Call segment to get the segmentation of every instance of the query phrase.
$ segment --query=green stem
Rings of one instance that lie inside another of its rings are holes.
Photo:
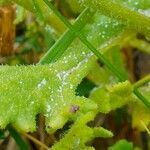
[[[147,75],[147,76],[136,82],[134,85],[135,88],[138,88],[144,84],[148,82],[150,82],[150,75]]]
[[[145,77],[134,84],[134,88],[133,91],[136,96],[149,108],[150,108],[150,101],[145,98],[140,92],[138,88],[144,84],[150,81],[150,75],[149,75]]]
[[[39,6],[39,8],[41,12],[43,15],[45,22],[53,27],[56,31],[58,35],[61,35],[66,29],[66,27],[54,13],[52,12],[51,11],[46,5],[43,1],[44,0],[35,0],[36,2]],[[32,0],[6,0],[5,3],[7,2],[7,4],[10,3],[18,3],[16,4],[20,5],[28,10],[32,12],[35,12]]]
[[[119,81],[123,81],[127,80],[126,77],[125,77],[120,73],[116,67],[114,67],[114,65],[109,62],[103,55],[103,54],[100,53],[87,39],[81,34],[79,34],[79,37],[82,42],[95,54],[102,63],[106,65],[109,70],[116,76],[118,77]]]
[[[39,64],[45,64],[50,63],[55,61],[62,56],[62,55],[68,47],[77,36],[76,33],[81,31],[81,30],[86,24],[90,18],[94,13],[89,10],[90,9],[85,9],[77,19],[74,24],[74,29],[73,31],[69,29],[61,36],[59,40],[57,40],[57,41],[44,56],[40,61]]]
[[[129,39],[131,40],[127,42],[133,47],[136,48],[140,51],[142,52],[150,55],[150,43],[147,42],[143,40],[139,39],[138,40],[135,36],[133,39]]]
[[[138,88],[135,87],[133,90],[133,93],[146,105],[144,106],[148,106],[146,107],[150,109],[150,101],[148,100],[146,100],[148,99],[144,97],[138,89]]]
[[[54,5],[53,7],[53,4],[48,0],[43,0],[47,5],[54,13],[57,17],[58,15],[58,17],[67,27],[72,29],[72,26],[68,20],[63,16],[61,14],[57,9]]]
[[[117,20],[122,22],[125,26],[127,26],[131,29],[139,32],[149,36],[150,34],[150,18],[144,15],[130,9],[122,5],[112,1],[113,0],[82,0],[81,3],[82,4],[94,9],[95,11],[96,9],[98,10],[103,14],[112,18],[117,19]]]
[[[44,17],[38,3],[37,0],[32,0],[33,4],[35,7],[35,12],[39,18],[40,21],[44,21]]]

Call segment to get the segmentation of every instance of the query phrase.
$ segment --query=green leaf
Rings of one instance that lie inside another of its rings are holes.
[[[0,66],[0,81],[1,85],[0,88],[2,93],[4,93],[0,95],[0,108],[1,112],[0,119],[0,124],[1,128],[5,128],[7,124],[11,123],[18,129],[25,131],[35,131],[36,127],[36,123],[35,118],[38,113],[44,113],[46,117],[46,124],[49,131],[54,131],[62,127],[72,115],[77,114],[73,112],[75,111],[70,111],[75,107],[79,107],[81,112],[84,110],[85,112],[89,109],[94,109],[98,106],[92,102],[88,101],[84,98],[75,96],[75,88],[82,79],[82,77],[86,75],[87,66],[90,65],[90,62],[87,63],[87,57],[77,65],[70,69],[61,67],[58,62],[57,64],[58,66],[51,65],[27,66],[29,67],[21,66],[16,66],[12,67],[6,66]],[[79,78],[75,76],[81,76]],[[62,61],[59,62],[62,64]]]
[[[133,96],[132,95],[132,86],[130,82],[128,81],[124,81],[126,82],[121,82],[112,86],[104,85],[106,86],[101,86],[93,90],[90,96],[90,98],[98,104],[98,111],[103,113],[107,113],[112,110],[114,110],[123,106],[129,103],[129,102],[134,100]]]
[[[109,150],[133,150],[133,144],[132,143],[125,140],[121,140],[119,141],[115,144],[112,146],[107,149]]]
[[[79,117],[77,120],[68,132],[61,140],[52,147],[52,150],[71,150],[76,150],[74,149],[82,150],[95,149],[90,147],[89,147],[85,145],[86,143],[87,142],[91,140],[96,137],[112,137],[112,133],[109,131],[105,129],[100,127],[101,128],[93,128],[89,127],[85,124],[88,124],[86,123],[94,119],[95,116],[96,115],[91,112],[88,113]]]
[[[136,11],[133,11],[133,8],[132,10],[127,7],[126,7],[122,4],[118,3],[117,0],[116,1],[108,0],[100,0],[102,1],[96,0],[83,0],[78,2],[81,3],[81,4],[94,9],[95,10],[97,10],[103,14],[110,17],[115,19],[121,22],[126,26],[131,29],[135,31],[137,31],[146,35],[149,36],[150,31],[149,27],[150,21],[149,17],[146,16]],[[150,5],[149,1],[147,4],[148,8]],[[146,2],[148,0],[143,0],[143,2]],[[133,3],[136,1],[132,0]],[[136,8],[139,6],[137,4]],[[139,1],[141,0],[138,0],[137,3]],[[133,7],[135,7],[134,4]],[[136,25],[135,23],[136,21]]]

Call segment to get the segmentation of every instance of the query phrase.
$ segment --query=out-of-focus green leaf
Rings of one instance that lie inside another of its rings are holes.
[[[132,143],[125,140],[121,140],[119,141],[115,144],[112,146],[107,149],[109,150],[133,150],[133,144]]]

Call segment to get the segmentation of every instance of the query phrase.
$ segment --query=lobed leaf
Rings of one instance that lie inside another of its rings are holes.
[[[96,137],[112,137],[112,133],[101,127],[97,128],[96,127],[94,128],[89,127],[85,124],[88,124],[86,123],[94,119],[95,116],[96,115],[91,112],[88,112],[87,114],[80,116],[68,132],[61,140],[52,147],[52,150],[59,150],[61,147],[61,150],[70,150],[68,149],[76,150],[74,149],[83,150],[90,150],[94,149],[94,148],[86,146],[85,144],[90,140],[91,140]]]

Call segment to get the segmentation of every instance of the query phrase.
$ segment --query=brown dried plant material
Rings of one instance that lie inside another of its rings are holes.
[[[14,24],[15,12],[14,8],[11,6],[3,6],[5,7],[0,7],[0,56],[4,56],[11,55],[13,52],[13,47],[15,35],[15,26]]]

